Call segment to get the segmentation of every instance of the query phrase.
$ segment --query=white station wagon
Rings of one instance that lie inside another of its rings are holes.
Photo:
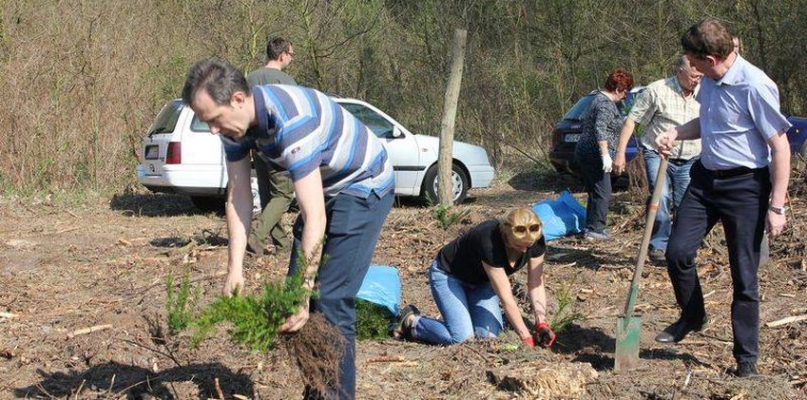
[[[153,192],[162,192],[188,195],[196,206],[203,210],[213,210],[221,207],[226,193],[227,177],[224,152],[218,136],[210,134],[208,126],[199,120],[191,109],[183,104],[180,98],[169,102],[163,107],[142,143],[141,162],[137,167],[137,177],[139,182]],[[392,118],[375,107],[361,100],[333,97],[335,101],[358,118],[380,138],[388,151],[394,170],[397,195],[437,199],[437,164],[439,139],[433,136],[413,134]],[[452,187],[455,202],[460,203],[466,198],[469,188],[487,188],[494,177],[494,169],[489,163],[486,151],[481,147],[455,141],[453,147]],[[253,176],[253,189],[254,205],[259,205],[257,185]]]

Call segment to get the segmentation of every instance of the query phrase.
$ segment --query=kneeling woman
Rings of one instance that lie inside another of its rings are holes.
[[[546,248],[541,221],[530,208],[520,208],[509,212],[503,220],[491,220],[482,222],[441,249],[432,263],[429,272],[429,280],[432,293],[442,316],[442,321],[420,316],[417,308],[411,305],[404,308],[400,316],[397,332],[400,336],[436,344],[448,345],[462,342],[472,337],[489,338],[498,336],[503,326],[500,301],[504,308],[504,314],[523,342],[530,347],[534,346],[536,339],[544,346],[551,346],[556,337],[546,320],[545,290],[542,276],[544,255]],[[528,292],[536,323],[536,336],[535,340],[523,320],[508,277],[528,264]]]

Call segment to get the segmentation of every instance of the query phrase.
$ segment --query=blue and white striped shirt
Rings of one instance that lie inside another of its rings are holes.
[[[243,138],[237,141],[221,135],[227,160],[231,162],[240,160],[249,155],[251,149],[256,149],[263,158],[275,168],[289,171],[293,182],[302,179],[316,168],[320,168],[325,196],[330,197],[343,193],[366,199],[374,191],[380,198],[394,190],[393,168],[384,147],[374,134],[349,112],[322,93],[313,89],[286,85],[266,85],[252,87],[258,125],[249,130]]]

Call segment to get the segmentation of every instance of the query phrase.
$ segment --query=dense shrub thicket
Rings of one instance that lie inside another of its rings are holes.
[[[45,1],[1,0],[0,5],[0,85],[4,90],[0,119],[0,191],[26,194],[43,190],[117,190],[134,182],[140,140],[163,103],[179,95],[187,68],[197,58],[214,55],[225,58],[247,71],[262,64],[265,39],[280,34],[295,43],[296,61],[288,71],[302,84],[340,95],[363,98],[385,110],[416,132],[436,134],[439,130],[452,29],[468,29],[468,47],[457,122],[457,139],[485,145],[494,163],[500,167],[514,145],[541,160],[545,156],[552,124],[580,95],[598,86],[613,67],[627,67],[642,85],[667,75],[679,51],[678,38],[689,25],[706,16],[720,17],[743,39],[746,57],[766,71],[779,84],[784,112],[803,115],[807,110],[807,71],[802,67],[807,31],[799,27],[807,20],[807,6],[796,0],[736,0],[719,2],[626,0],[405,0],[130,0],[126,1],[86,0]]]

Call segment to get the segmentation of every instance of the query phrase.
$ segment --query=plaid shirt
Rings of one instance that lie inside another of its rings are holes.
[[[687,97],[684,95],[676,76],[672,76],[665,79],[659,80],[648,85],[646,90],[640,94],[629,114],[629,118],[644,127],[641,140],[642,144],[649,149],[656,150],[655,139],[658,134],[666,132],[668,129],[682,125],[699,116],[700,105],[696,99],[696,92]],[[677,141],[670,157],[672,159],[690,159],[697,156],[701,153],[701,139],[693,140]]]

